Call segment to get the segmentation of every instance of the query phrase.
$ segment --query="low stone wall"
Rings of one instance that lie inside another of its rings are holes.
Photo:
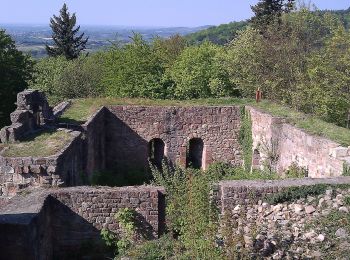
[[[156,238],[164,229],[165,216],[164,189],[160,187],[141,186],[137,187],[110,188],[106,187],[82,187],[40,190],[24,195],[15,196],[8,205],[0,208],[0,246],[1,256],[6,256],[6,260],[29,259],[81,259],[85,257],[92,257],[96,259],[104,259],[106,255],[106,249],[100,235],[102,227],[109,228],[112,232],[119,233],[119,226],[114,217],[116,212],[122,208],[134,209],[141,224],[140,229],[148,239]]]
[[[55,155],[37,158],[33,157],[5,157],[0,155],[0,196],[7,197],[13,196],[21,189],[29,187],[49,187],[68,186],[79,185],[81,182],[81,175],[83,172],[83,150],[81,137],[81,133],[76,131],[62,130],[67,131],[72,135],[72,141],[67,144],[60,152]]]
[[[266,259],[298,259],[346,259],[350,251],[350,231],[347,219],[349,218],[350,206],[347,201],[350,197],[350,177],[341,177],[328,179],[307,179],[272,181],[224,181],[219,183],[214,190],[214,198],[220,210],[220,220],[221,226],[219,234],[229,255],[241,251],[241,258],[254,259]]]
[[[271,162],[273,167],[278,173],[282,173],[289,169],[292,164],[305,169],[308,173],[308,177],[317,178],[335,177],[343,174],[343,167],[345,162],[350,165],[350,149],[328,139],[309,134],[303,130],[295,127],[288,123],[285,118],[276,117],[252,107],[248,107],[251,116],[252,124],[253,150],[254,155],[253,164],[253,168],[263,168],[264,162],[269,161],[272,154],[275,158],[275,161]]]

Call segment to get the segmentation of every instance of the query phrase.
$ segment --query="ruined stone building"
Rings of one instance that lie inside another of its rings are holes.
[[[164,188],[148,186],[117,188],[99,188],[77,187],[96,172],[108,170],[117,174],[123,172],[148,171],[149,161],[158,167],[164,159],[175,166],[205,169],[213,162],[222,162],[235,166],[243,165],[243,153],[239,140],[242,119],[241,106],[139,106],[127,105],[103,106],[91,116],[89,120],[81,124],[70,125],[59,123],[57,119],[69,105],[67,101],[52,109],[50,108],[43,93],[33,90],[28,90],[18,94],[17,110],[11,114],[12,125],[0,130],[1,145],[0,150],[0,204],[7,204],[0,213],[0,244],[13,253],[8,259],[20,259],[25,255],[30,259],[51,259],[53,255],[64,258],[61,254],[63,249],[74,251],[78,243],[87,239],[98,240],[99,230],[105,225],[112,230],[117,230],[117,225],[111,216],[121,207],[131,207],[137,209],[149,225],[150,234],[156,238],[164,227]],[[330,140],[309,134],[288,123],[287,119],[275,117],[251,106],[243,108],[249,114],[252,125],[252,168],[263,168],[265,162],[273,157],[272,163],[275,170],[281,174],[293,164],[305,168],[310,178],[325,178],[342,176],[345,162],[350,164],[350,150]],[[41,157],[6,155],[7,148],[13,143],[19,143],[28,136],[41,133],[42,129],[65,132],[70,138],[57,153]],[[54,188],[57,187],[74,187],[51,190],[41,189],[23,199],[16,197],[8,204],[8,198],[12,197],[25,188]],[[219,200],[230,190],[239,191],[232,186],[220,185]],[[276,192],[280,189],[271,189],[265,185],[263,193]],[[228,203],[227,199],[221,203]]]

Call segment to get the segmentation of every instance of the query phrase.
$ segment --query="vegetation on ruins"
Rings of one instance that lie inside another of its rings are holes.
[[[27,157],[31,156],[36,157],[43,157],[53,155],[60,151],[66,145],[74,139],[70,134],[65,131],[51,130],[47,130],[43,132],[36,133],[26,137],[22,142],[16,143],[0,144],[0,150],[3,150],[2,153],[3,156],[12,157]]]
[[[241,107],[241,126],[239,134],[239,142],[241,146],[243,153],[243,155],[244,167],[246,171],[250,171],[251,170],[252,158],[252,128],[252,124],[249,112],[247,112],[245,107]]]
[[[80,54],[86,47],[87,42],[88,38],[84,39],[84,33],[78,36],[77,35],[81,27],[79,26],[75,28],[76,24],[76,16],[74,12],[71,16],[68,10],[67,5],[64,3],[59,16],[54,15],[50,20],[50,26],[53,32],[52,37],[54,42],[54,46],[46,45],[46,50],[49,56],[54,57],[63,56],[67,59],[73,59],[78,58]]]
[[[0,106],[0,127],[1,127],[9,123],[9,114],[15,109],[15,105],[17,93],[23,90],[28,87],[28,81],[32,78],[33,63],[28,56],[25,55],[21,52],[16,49],[15,43],[11,38],[5,31],[0,29],[0,95],[1,99]]]

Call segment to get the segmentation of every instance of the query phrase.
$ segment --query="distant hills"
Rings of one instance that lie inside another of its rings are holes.
[[[112,42],[117,42],[124,44],[130,41],[130,37],[134,31],[141,34],[146,40],[150,40],[156,36],[167,38],[175,34],[179,34],[186,37],[190,44],[199,44],[207,40],[216,44],[223,45],[228,43],[234,39],[238,31],[243,29],[248,25],[248,21],[241,21],[239,22],[233,22],[216,26],[186,27],[139,27],[117,26],[82,26],[81,29],[89,38],[87,51],[92,52],[111,46]],[[45,46],[46,43],[51,44],[51,28],[47,25],[26,25],[0,24],[0,28],[6,29],[7,33],[11,35],[16,42],[18,48],[23,51],[30,54],[35,58],[40,58],[46,55]],[[350,8],[343,10],[322,10],[321,13],[328,12],[337,15],[348,29],[350,28]]]
[[[85,32],[86,36],[89,36],[89,41],[87,47],[87,51],[92,52],[108,47],[114,42],[118,42],[124,44],[130,41],[130,36],[135,32],[142,34],[146,40],[150,40],[156,36],[167,38],[174,34],[187,35],[207,28],[211,26],[193,27],[195,28],[185,27],[138,27],[116,26],[81,26],[81,31]],[[45,47],[45,43],[52,44],[51,35],[51,27],[44,25],[24,25],[4,24],[0,24],[0,28],[5,29],[13,38],[16,42],[17,47],[22,51],[29,53],[35,58],[40,58],[46,55]]]
[[[198,44],[203,42],[204,41],[208,41],[212,42],[216,44],[223,45],[231,41],[235,38],[237,32],[243,29],[248,25],[248,21],[242,21],[240,22],[233,22],[226,24],[222,24],[218,26],[213,26],[203,30],[187,35],[186,37],[191,44]]]
[[[193,44],[199,44],[206,40],[218,44],[223,45],[228,43],[234,39],[238,31],[243,29],[250,23],[247,21],[242,21],[238,22],[233,22],[226,24],[222,24],[218,26],[213,26],[190,34],[186,36],[189,42]],[[350,8],[344,10],[323,10],[318,12],[322,13],[329,12],[338,16],[344,24],[348,30],[350,27]]]

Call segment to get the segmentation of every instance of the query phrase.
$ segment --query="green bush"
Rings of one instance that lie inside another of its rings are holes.
[[[176,61],[171,69],[167,72],[174,83],[174,96],[179,99],[189,99],[198,98],[217,97],[228,96],[234,94],[234,89],[229,80],[227,71],[222,62],[222,57],[225,56],[225,48],[206,42],[198,46],[192,46],[185,49]]]
[[[64,57],[50,58],[45,58],[39,61],[35,66],[35,71],[32,82],[30,84],[30,88],[37,89],[45,92],[51,104],[56,104],[64,100],[77,98],[90,97],[95,97],[103,95],[102,78],[104,74],[104,54],[100,53],[97,53],[90,56],[82,56],[74,60],[68,60]]]

